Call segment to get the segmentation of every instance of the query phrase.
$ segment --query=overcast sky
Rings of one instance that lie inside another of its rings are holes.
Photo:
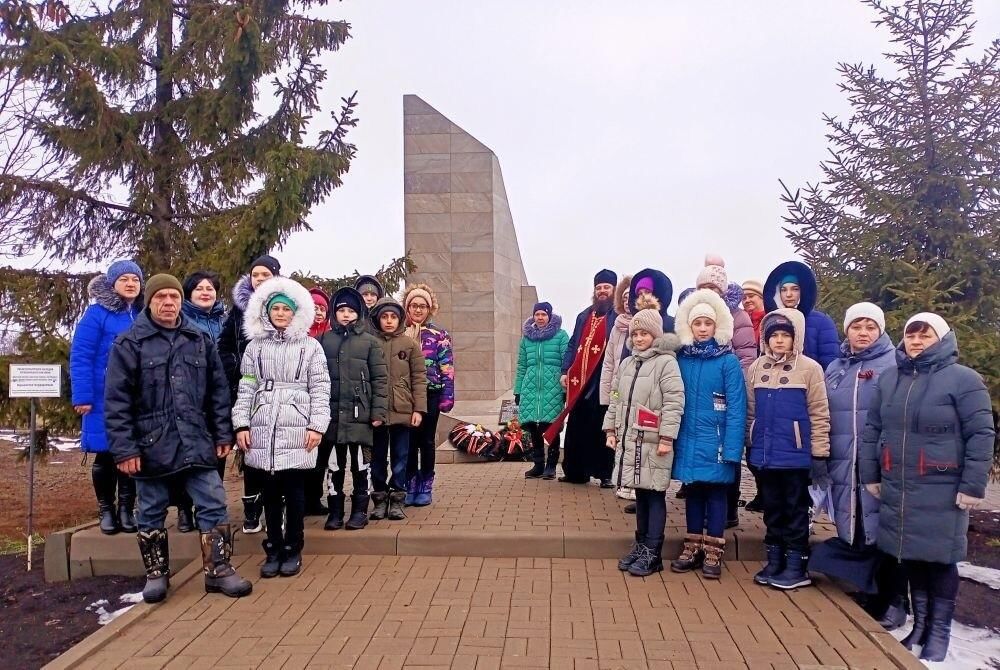
[[[332,105],[357,88],[360,124],[350,135],[359,152],[343,185],[309,217],[315,231],[295,234],[279,254],[284,266],[334,277],[356,269],[365,273],[404,253],[402,95],[415,93],[490,147],[499,157],[529,282],[565,316],[577,313],[589,297],[593,273],[605,266],[624,274],[652,266],[666,272],[678,290],[692,285],[707,250],[724,255],[731,279],[764,278],[774,265],[794,255],[781,229],[780,178],[791,186],[817,180],[826,148],[822,113],[844,114],[848,108],[838,88],[837,62],[879,63],[888,43],[885,31],[870,25],[876,14],[855,0],[766,0],[612,2],[502,0],[402,2],[391,0],[350,0],[321,9],[325,18],[342,18],[353,24],[353,37],[340,52],[323,59],[330,71],[323,97]],[[1000,2],[978,1],[975,58],[981,46],[1000,33]]]

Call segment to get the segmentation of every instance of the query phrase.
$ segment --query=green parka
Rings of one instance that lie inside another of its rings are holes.
[[[565,392],[560,383],[562,361],[569,341],[567,333],[561,329],[562,321],[561,316],[553,314],[547,326],[541,329],[535,326],[533,318],[529,318],[522,327],[523,336],[520,343],[514,394],[520,394],[519,419],[522,423],[532,422],[550,423],[560,414],[565,402]]]
[[[334,322],[331,330],[323,334],[320,340],[327,362],[331,383],[331,420],[324,438],[337,444],[356,444],[364,446],[373,446],[373,430],[372,421],[379,420],[385,423],[388,419],[388,376],[386,362],[377,338],[366,332],[362,323],[357,321],[346,327]]]

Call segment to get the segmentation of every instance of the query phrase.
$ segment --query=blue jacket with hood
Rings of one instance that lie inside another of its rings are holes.
[[[840,355],[840,340],[836,325],[828,315],[814,308],[818,298],[818,288],[815,275],[807,265],[798,261],[788,261],[777,266],[769,275],[764,287],[764,299],[766,312],[771,312],[780,307],[779,284],[786,275],[793,275],[798,279],[801,292],[800,301],[796,308],[805,316],[805,331],[804,354],[819,363],[824,370]]]

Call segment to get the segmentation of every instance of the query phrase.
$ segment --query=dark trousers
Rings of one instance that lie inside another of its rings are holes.
[[[736,476],[735,481],[727,486],[726,491],[727,504],[726,505],[726,521],[738,521],[738,505],[741,495],[741,481],[742,467],[738,462],[736,469]]]
[[[113,507],[116,503],[134,508],[136,492],[135,480],[118,469],[110,452],[106,451],[95,454],[92,469],[92,481],[98,502]]]
[[[334,447],[337,469],[328,471],[330,495],[342,495],[344,491],[344,486],[349,457],[353,483],[352,495],[369,495],[369,483],[371,448],[355,444],[351,445],[345,444],[336,444]]]
[[[193,506],[193,502],[184,487],[182,483],[175,481],[170,492],[170,505],[176,506],[178,510],[185,509],[190,510]],[[223,458],[217,460],[216,469],[221,479],[224,483],[227,459]]]
[[[808,492],[811,472],[807,469],[762,469],[758,471],[759,494],[762,502],[764,521],[766,526],[765,543],[769,545],[780,546],[787,550],[808,553],[810,499]]]
[[[140,531],[158,530],[164,528],[171,490],[182,487],[193,501],[198,529],[205,532],[228,522],[225,491],[217,471],[212,468],[188,468],[172,475],[156,478],[145,478],[136,480],[138,499],[137,524]]]
[[[903,560],[903,567],[911,589],[915,591],[923,591],[929,593],[932,599],[956,600],[959,587],[959,575],[956,563],[947,564],[913,560]]]
[[[406,491],[406,471],[408,463],[410,447],[411,427],[404,425],[394,425],[375,428],[372,455],[371,473],[373,490],[377,492],[396,491]]]
[[[301,552],[304,542],[305,492],[304,487],[307,470],[299,469],[289,469],[272,472],[257,470],[263,501],[266,524],[267,540],[275,547],[289,547],[292,553]],[[282,522],[284,518],[284,535],[282,531]]]
[[[262,476],[265,471],[250,467],[244,465],[243,480],[244,496],[254,496],[262,492],[263,480]]]
[[[328,464],[333,448],[333,443],[323,440],[319,446],[316,467],[305,471],[304,487],[307,512],[314,510],[320,505],[325,494],[324,485]]]
[[[687,485],[685,501],[687,533],[701,535],[703,532],[709,536],[718,538],[723,536],[726,521],[728,484],[708,483],[697,482]]]
[[[442,396],[441,391],[429,389],[427,395],[427,412],[424,416],[420,426],[412,431],[406,471],[406,480],[410,479],[416,475],[419,469],[421,476],[425,479],[433,476],[435,472],[435,455],[437,446],[436,435],[440,412],[439,406]]]
[[[636,525],[639,535],[647,545],[662,543],[664,538],[666,519],[666,492],[636,488]]]
[[[560,437],[557,435],[553,443],[546,448],[543,437],[546,430],[551,426],[551,422],[529,422],[522,425],[527,432],[530,438],[532,446],[532,459],[535,464],[546,466],[546,451],[548,454],[548,468],[554,470],[558,460],[560,444]]]
[[[595,388],[590,398],[580,397],[568,417],[563,458],[563,471],[570,482],[586,483],[592,477],[600,479],[610,479],[613,471],[614,451],[606,447],[606,436],[603,430],[603,423],[607,407],[600,405],[598,392]]]

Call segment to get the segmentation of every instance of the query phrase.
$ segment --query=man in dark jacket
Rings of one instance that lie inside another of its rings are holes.
[[[600,404],[599,384],[604,352],[616,317],[613,308],[613,295],[618,277],[612,270],[603,269],[595,275],[592,305],[579,314],[562,365],[563,373],[560,382],[567,391],[567,406],[546,433],[546,442],[551,444],[561,429],[565,417],[567,426],[563,465],[564,474],[558,481],[580,484],[589,483],[591,477],[599,478],[602,488],[613,488],[612,477],[614,452],[605,446],[606,439],[602,426],[607,406]]]
[[[334,446],[328,473],[328,494],[329,515],[324,528],[332,531],[344,527],[344,487],[347,464],[350,456],[353,485],[351,515],[346,525],[348,530],[357,530],[367,526],[369,497],[369,469],[372,457],[373,428],[383,425],[388,419],[388,372],[380,344],[364,327],[368,312],[358,290],[346,286],[335,293],[330,303],[333,316],[332,330],[321,335],[320,342],[326,356],[331,382],[331,420],[323,441]]]
[[[109,356],[105,394],[106,428],[110,451],[119,470],[135,478],[138,496],[138,541],[147,576],[143,597],[146,602],[159,602],[166,597],[169,580],[169,553],[165,522],[171,484],[182,486],[194,502],[201,540],[206,592],[220,592],[235,598],[250,594],[253,585],[239,577],[231,565],[232,537],[228,521],[225,492],[215,464],[229,453],[233,442],[228,385],[215,343],[203,331],[185,321],[180,313],[183,299],[181,283],[173,276],[162,274],[149,278],[145,296],[146,309],[137,317],[135,324],[116,339]]]

